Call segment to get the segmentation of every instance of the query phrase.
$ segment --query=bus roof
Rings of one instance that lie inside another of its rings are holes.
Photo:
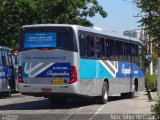
[[[47,27],[54,26],[52,27],[57,26],[62,26],[60,27],[64,26],[67,27],[71,27],[75,29],[89,32],[93,32],[99,34],[109,37],[111,39],[115,39],[124,41],[128,41],[129,43],[129,41],[139,43],[142,45],[144,45],[143,42],[142,42],[138,39],[131,37],[126,36],[122,35],[124,36],[119,36],[112,33],[106,30],[102,29],[98,27],[86,27],[78,25],[66,24],[35,24],[31,25],[25,25],[20,28],[35,27]]]

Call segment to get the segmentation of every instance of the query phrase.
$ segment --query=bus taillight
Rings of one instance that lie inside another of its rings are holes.
[[[77,74],[76,67],[75,66],[71,66],[70,77],[69,84],[71,84],[77,82]]]
[[[22,72],[22,67],[20,65],[18,68],[18,79],[19,83],[23,83]]]

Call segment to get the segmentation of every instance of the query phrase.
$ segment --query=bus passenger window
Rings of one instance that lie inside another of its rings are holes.
[[[4,55],[4,51],[2,50],[1,52],[2,64],[4,67],[6,64],[6,63]]]
[[[137,45],[133,44],[132,45],[131,49],[132,51],[132,60],[136,60],[137,58],[136,59],[137,53]]]
[[[2,54],[0,50],[0,66],[2,66]]]
[[[130,60],[130,44],[128,43],[124,43],[124,48],[123,46],[124,51],[123,49],[124,53],[124,59],[126,60]]]
[[[100,42],[100,38],[99,37],[95,37],[94,41],[94,45],[95,51],[94,50],[95,54],[96,59],[97,58],[101,57],[101,51]]]
[[[110,54],[109,53],[109,40],[107,39],[105,40],[106,44],[105,50],[106,52],[106,57],[108,58]]]
[[[125,61],[126,60],[125,55],[125,44],[126,43],[122,42],[122,57]]]
[[[135,53],[135,57],[137,58],[135,58],[137,62],[138,60],[138,56],[139,58],[138,53],[138,45],[136,45],[136,46],[135,50],[136,48]]]
[[[114,40],[109,40],[109,44],[110,52],[110,57],[113,58],[114,58],[115,52],[115,47]]]
[[[119,57],[120,55],[119,59],[122,59],[123,57],[123,46],[122,48],[123,44],[120,40],[119,45]]]
[[[9,66],[9,58],[8,53],[9,52],[5,51],[5,55],[6,65]]]
[[[94,36],[89,36],[88,34],[87,39],[87,46],[88,44],[87,49],[87,56],[90,57],[94,57],[95,54],[94,51],[95,53],[94,48]]]
[[[2,50],[2,62],[3,66],[9,65],[8,58],[8,57],[5,50]]]
[[[81,56],[85,56],[86,54],[86,46],[85,35],[84,34],[80,34],[79,38],[80,44],[80,54]]]
[[[119,42],[117,41],[115,41],[115,58],[118,59],[119,57]]]
[[[131,49],[130,51],[131,47],[130,43],[127,43],[127,60],[131,60]]]
[[[102,58],[105,58],[105,43],[103,38],[100,39],[101,45],[100,46],[101,50]]]
[[[131,52],[132,60],[134,60],[134,53],[135,47],[134,49],[134,44],[131,44]]]

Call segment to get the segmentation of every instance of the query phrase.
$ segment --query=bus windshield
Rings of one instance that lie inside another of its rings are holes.
[[[53,49],[57,48],[67,50],[73,51],[77,51],[77,46],[73,36],[74,36],[72,31],[71,29],[67,30],[66,29],[60,30],[56,30],[56,28],[53,30],[40,30],[42,29],[36,30],[31,30],[33,29],[27,30],[21,30],[21,38],[23,39],[20,39],[21,46],[20,47],[24,49],[28,49],[41,48],[49,48]]]

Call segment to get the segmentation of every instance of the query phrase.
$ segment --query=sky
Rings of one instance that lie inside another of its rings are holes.
[[[140,29],[139,24],[136,22],[141,19],[139,18],[141,17],[133,17],[136,16],[139,12],[137,7],[130,1],[132,0],[98,0],[99,3],[104,9],[107,13],[108,14],[106,18],[102,18],[101,16],[97,14],[97,15],[91,18],[88,19],[93,23],[95,27],[99,27],[113,34],[115,34],[119,36],[123,36],[123,32],[126,30],[130,30],[138,28]]]

